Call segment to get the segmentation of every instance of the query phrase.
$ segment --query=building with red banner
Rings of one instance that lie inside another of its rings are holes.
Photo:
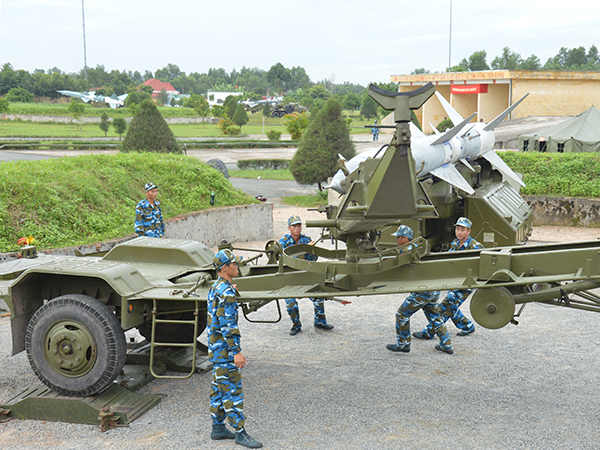
[[[488,123],[504,110],[526,94],[531,94],[512,112],[510,119],[533,116],[574,116],[593,105],[600,106],[600,72],[560,71],[523,71],[493,70],[489,71],[443,73],[408,75],[391,75],[391,81],[399,83],[399,91],[404,92],[417,89],[431,81],[439,92],[465,117],[477,112],[476,120]],[[431,125],[436,126],[447,116],[437,98],[433,95],[416,114],[425,132],[432,132]]]

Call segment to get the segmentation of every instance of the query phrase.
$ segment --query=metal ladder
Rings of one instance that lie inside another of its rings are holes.
[[[196,371],[197,339],[198,324],[199,300],[195,300],[194,320],[161,319],[157,318],[158,312],[157,303],[156,299],[153,300],[152,319],[152,326],[150,348],[150,354],[149,369],[152,376],[158,379],[186,379],[191,377]],[[183,348],[188,347],[192,348],[192,355],[191,370],[188,374],[179,376],[165,375],[160,375],[156,374],[153,367],[154,365],[154,352],[156,347],[178,347]],[[194,325],[193,342],[189,343],[161,343],[155,341],[155,336],[156,324],[162,324],[160,323],[181,324]]]

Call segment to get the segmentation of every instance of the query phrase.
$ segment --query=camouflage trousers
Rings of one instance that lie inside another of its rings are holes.
[[[407,297],[396,313],[396,330],[398,346],[409,349],[411,344],[410,321],[410,317],[419,310],[422,309],[429,323],[429,325],[439,337],[441,346],[446,349],[452,349],[452,344],[446,327],[440,316],[439,307],[437,300],[439,296],[439,292],[435,291],[434,292],[412,293]]]
[[[466,317],[464,315],[460,309],[460,307],[472,292],[472,290],[469,289],[465,290],[457,290],[449,291],[444,299],[440,302],[439,307],[441,318],[445,324],[450,318],[455,326],[462,331],[470,331],[474,329],[474,324]],[[433,329],[430,323],[422,332],[431,337],[433,336]]]
[[[293,324],[292,328],[301,329],[302,325],[300,321],[300,317],[298,304],[296,298],[285,299],[286,304],[288,313],[291,319]],[[310,298],[314,305],[314,325],[324,325],[327,323],[325,314],[324,305],[324,299],[316,299]]]
[[[213,379],[211,384],[210,407],[211,416],[214,424],[223,424],[227,417],[231,425],[236,431],[244,430],[245,418],[243,411],[243,402],[242,379],[240,369],[235,366],[233,362],[219,363],[214,362],[213,365]]]

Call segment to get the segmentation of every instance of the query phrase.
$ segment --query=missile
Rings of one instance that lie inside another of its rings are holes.
[[[469,162],[482,157],[489,161],[492,166],[502,174],[505,181],[518,190],[518,186],[525,186],[520,178],[496,153],[493,148],[495,141],[494,128],[505,118],[526,98],[527,94],[500,114],[488,124],[482,123],[470,123],[475,113],[465,119],[436,91],[438,97],[454,126],[444,133],[427,136],[411,123],[411,152],[413,159],[417,178],[422,178],[428,175],[433,175],[447,182],[453,186],[471,195],[475,191],[457,169],[455,164],[460,163],[473,170]],[[383,156],[382,149],[370,149],[358,155],[344,163],[349,174],[357,169],[360,163],[370,157],[374,158]],[[341,194],[346,192],[342,183],[346,176],[340,169],[334,176],[330,184],[324,187],[332,189]]]

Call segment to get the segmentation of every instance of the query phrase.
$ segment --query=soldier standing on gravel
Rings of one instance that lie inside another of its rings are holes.
[[[459,331],[456,336],[466,336],[475,332],[475,325],[460,311],[460,307],[472,292],[472,289],[450,290],[440,304],[440,311],[444,324],[450,317]],[[477,241],[470,237],[472,222],[468,219],[464,217],[460,217],[455,224],[455,232],[456,238],[452,241],[450,251],[456,251],[476,249],[483,249],[483,246]],[[419,339],[433,339],[431,324],[421,331],[413,333],[413,336]]]
[[[157,199],[158,191],[157,186],[150,182],[145,185],[146,199],[141,200],[136,206],[135,225],[135,232],[140,236],[146,236],[150,237],[163,238],[165,233],[165,228],[159,201]]]
[[[437,334],[440,340],[440,344],[436,344],[435,349],[449,354],[453,354],[453,347],[447,330],[440,316],[437,301],[439,297],[439,291],[411,293],[405,300],[396,313],[396,330],[397,344],[389,344],[385,347],[390,351],[407,353],[410,352],[411,339],[410,328],[410,317],[420,309],[422,309],[432,328],[433,334]],[[401,225],[396,232],[391,235],[397,236],[397,242],[400,246],[408,244],[414,237],[413,229],[405,225]],[[413,244],[407,248],[410,250]]]
[[[288,229],[290,232],[281,238],[279,242],[284,249],[293,245],[302,244],[314,245],[314,242],[306,235],[302,234],[302,222],[300,216],[291,216],[288,220]],[[324,300],[310,298],[314,305],[314,326],[316,328],[328,331],[335,327],[327,323],[324,308]],[[295,298],[285,299],[287,307],[287,311],[292,321],[293,325],[290,331],[290,335],[294,336],[300,332],[302,327],[300,320],[298,304]],[[316,261],[317,256],[307,253],[304,258],[310,261]]]
[[[241,352],[241,337],[238,325],[238,304],[236,300],[237,291],[236,286],[232,284],[232,279],[239,275],[238,263],[242,258],[235,257],[229,249],[218,251],[213,259],[214,266],[218,272],[219,276],[209,291],[207,302],[208,357],[213,364],[213,380],[211,385],[210,410],[213,422],[211,436],[212,440],[235,439],[236,443],[249,448],[261,448],[262,444],[249,436],[245,430],[245,417],[243,411],[243,396],[241,370],[247,363],[245,358]],[[224,424],[227,417],[236,434],[229,431]]]

